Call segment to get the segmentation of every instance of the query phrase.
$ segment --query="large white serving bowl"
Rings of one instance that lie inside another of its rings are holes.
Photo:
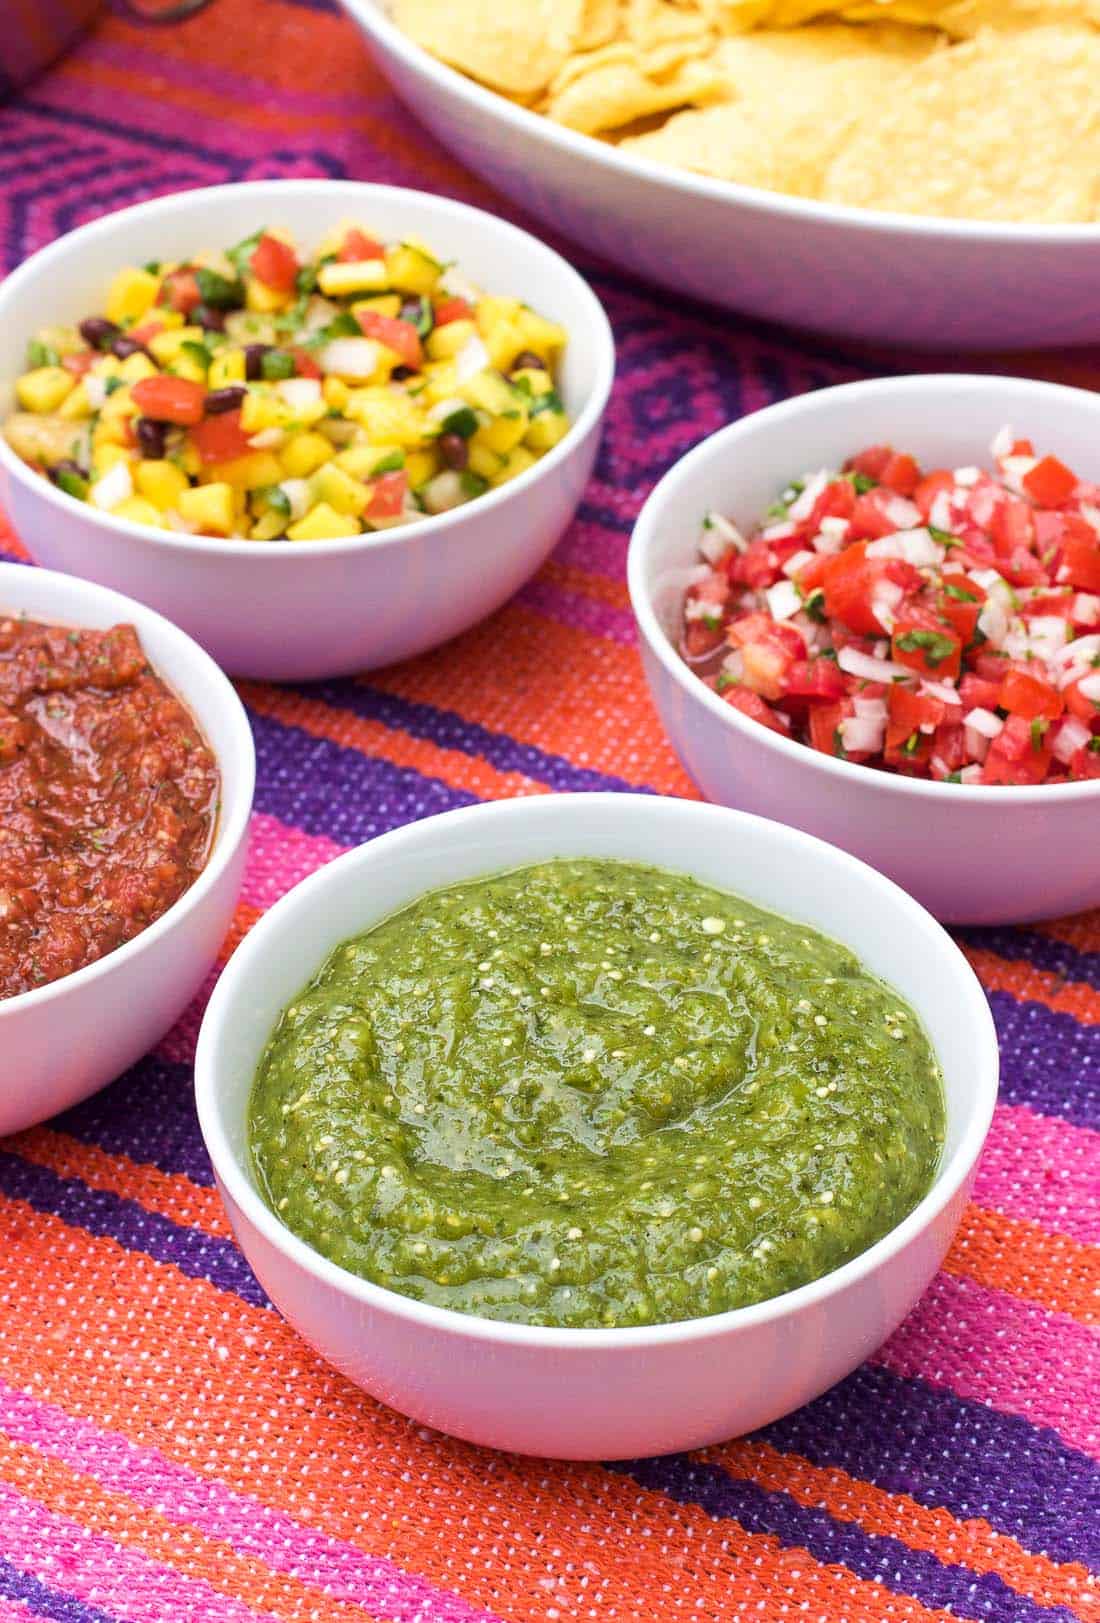
[[[1095,288],[1100,269],[1100,225],[1015,225],[930,218],[810,201],[676,170],[627,154],[516,105],[437,61],[394,25],[383,0],[343,0],[396,92],[453,153],[520,203],[533,217],[564,232],[628,273],[763,319],[867,341],[948,351],[1093,343],[1096,338]]]
[[[591,472],[614,370],[614,342],[600,302],[567,262],[535,238],[488,213],[437,196],[382,185],[307,179],[197,189],[139,204],[76,229],[31,257],[0,286],[0,418],[8,412],[28,337],[42,324],[73,322],[100,308],[111,275],[122,265],[184,256],[234,243],[264,224],[287,226],[303,246],[311,247],[340,219],[362,220],[384,237],[422,237],[485,290],[520,297],[569,331],[558,388],[574,426],[554,449],[517,479],[459,509],[401,528],[350,538],[298,543],[222,540],[151,529],[73,500],[26,466],[0,437],[0,497],[23,542],[38,561],[132,594],[176,621],[234,675],[294,681],[343,674],[411,657],[461,632],[500,606],[538,569],[571,519]]]
[[[231,960],[211,999],[197,1045],[196,1088],[201,1128],[235,1234],[268,1295],[312,1346],[370,1394],[421,1421],[472,1441],[524,1453],[574,1458],[630,1457],[702,1446],[764,1424],[814,1397],[864,1360],[909,1312],[942,1261],[962,1212],[995,1102],[999,1058],[990,1012],[977,980],[951,939],[910,897],[862,863],[804,834],[750,816],[682,800],[614,794],[573,794],[465,808],[403,828],[346,854],[293,889],[258,924]],[[687,1322],[621,1330],[554,1329],[504,1324],[422,1304],[367,1282],[328,1261],[291,1233],[262,1200],[251,1169],[245,1119],[254,1072],[280,1012],[338,945],[430,889],[548,859],[581,856],[625,859],[684,872],[816,927],[848,945],[917,1009],[941,1061],[946,1099],[946,1144],[930,1193],[897,1227],[862,1255],[818,1281],[762,1304]]]
[[[1100,781],[1023,788],[943,785],[834,759],[757,724],[723,702],[686,666],[676,647],[686,570],[697,563],[701,517],[710,508],[729,515],[749,530],[783,487],[806,470],[837,466],[866,444],[889,442],[930,466],[989,465],[991,437],[1006,422],[1064,460],[1083,476],[1100,478],[1100,395],[1017,378],[930,374],[844,385],[791,400],[742,419],[697,445],[658,483],[637,520],[628,555],[628,582],[653,701],[679,758],[707,799],[781,820],[841,846],[889,875],[945,922],[1023,922],[1100,905],[1100,865],[1096,855]]]
[[[16,564],[0,564],[0,614],[21,613],[34,620],[97,629],[128,622],[136,628],[153,669],[187,706],[216,756],[221,779],[218,818],[209,861],[193,885],[145,931],[90,965],[47,985],[0,1001],[0,1136],[20,1130],[70,1107],[114,1079],[158,1041],[175,1023],[210,971],[232,919],[244,865],[255,775],[254,745],[245,712],[230,683],[206,653],[175,626],[133,600],[77,579]]]

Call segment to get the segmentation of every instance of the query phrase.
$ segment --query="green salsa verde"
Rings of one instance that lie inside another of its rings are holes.
[[[764,1300],[821,1276],[863,1251],[900,1221],[929,1190],[943,1145],[944,1113],[939,1065],[915,1014],[845,948],[819,933],[681,875],[613,860],[557,860],[430,893],[336,950],[280,1019],[262,1056],[250,1104],[250,1145],[260,1188],[285,1224],[325,1256],[362,1277],[413,1298],[466,1313],[526,1324],[577,1327],[635,1326],[699,1317]]]

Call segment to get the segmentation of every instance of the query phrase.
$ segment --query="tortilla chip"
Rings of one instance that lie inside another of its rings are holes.
[[[570,82],[553,86],[546,110],[554,120],[589,135],[614,129],[667,110],[709,102],[725,94],[725,79],[712,67],[691,59],[659,77],[648,74],[644,60],[628,47],[629,54],[619,56],[622,46],[605,47],[605,60],[590,71],[575,75],[573,62],[566,71]]]
[[[574,47],[579,51],[586,52],[594,50],[614,40],[619,34],[621,23],[621,0],[586,0]]]
[[[729,85],[730,103],[703,110],[682,112],[659,129],[621,142],[622,149],[655,161],[734,181],[809,196],[816,195],[826,168],[862,115],[879,107],[893,82],[903,79],[913,65],[938,47],[935,34],[883,26],[858,28],[840,24],[823,24],[795,32],[763,31],[724,40],[714,57]]]
[[[1003,34],[990,32],[937,54],[913,70],[907,82],[863,122],[828,168],[822,192],[825,199],[854,205],[957,218],[1057,223],[1092,220],[1100,202],[1100,38],[1089,29],[1058,27]]]
[[[502,5],[493,0],[463,0],[457,5],[447,0],[393,0],[393,20],[424,48],[447,63],[491,87],[519,97],[532,97],[543,91],[573,52],[586,17],[585,0],[525,0],[519,5]]]
[[[1087,23],[1100,26],[1100,0],[703,0],[710,23],[722,33],[740,33],[756,28],[794,28],[827,15],[850,23],[886,22],[939,28],[954,38],[972,37],[985,27],[1014,28],[1064,23],[1073,27]]]

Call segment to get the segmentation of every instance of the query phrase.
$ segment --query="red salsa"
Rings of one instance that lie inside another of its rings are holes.
[[[1033,785],[1100,779],[1100,489],[1004,428],[991,446],[993,467],[921,468],[912,456],[882,445],[863,450],[839,470],[810,473],[790,487],[748,537],[721,514],[706,515],[700,547],[703,562],[685,597],[680,647],[684,658],[723,700],[754,721],[834,757],[915,777],[966,784]]]
[[[0,617],[0,999],[23,993],[80,969],[137,935],[168,909],[192,884],[207,861],[217,814],[218,774],[215,759],[190,714],[150,668],[134,628],[124,624],[102,631],[41,624],[22,618]]]

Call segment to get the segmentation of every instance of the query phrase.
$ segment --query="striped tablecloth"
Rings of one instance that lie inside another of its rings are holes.
[[[689,1456],[600,1467],[515,1460],[452,1442],[368,1400],[319,1362],[274,1313],[229,1237],[194,1118],[190,1071],[199,1007],[134,1071],[71,1115],[0,1145],[0,1623],[39,1617],[97,1623],[512,1619],[751,1620],[991,1619],[1011,1623],[1100,1619],[1100,1588],[1089,1586],[1100,1537],[1096,1249],[1100,1231],[1100,916],[963,935],[995,1012],[1003,1051],[1003,1094],[970,1209],[946,1266],[908,1322],[870,1363],[813,1404],[756,1436]],[[292,883],[343,848],[406,821],[479,799],[601,787],[692,794],[663,738],[643,688],[622,576],[629,526],[653,480],[692,443],[730,418],[792,392],[912,363],[794,339],[674,301],[582,260],[615,325],[620,369],[604,450],[580,518],[540,576],[495,618],[437,656],[352,681],[295,689],[242,684],[256,737],[260,774],[239,932]],[[415,184],[492,206],[493,200],[410,120],[373,71],[354,33],[324,0],[219,0],[199,19],[168,31],[108,18],[72,57],[0,114],[0,239],[7,264],[83,219],[148,195],[227,179],[326,174]],[[1096,356],[1000,362],[1086,383],[1100,377]]]

